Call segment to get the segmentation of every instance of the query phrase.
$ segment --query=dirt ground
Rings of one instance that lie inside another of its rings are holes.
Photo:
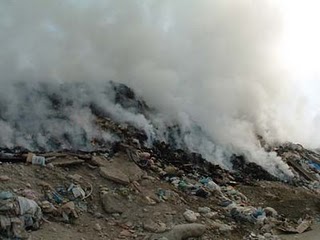
[[[159,179],[156,173],[146,172],[144,178],[140,180],[138,185],[131,184],[126,186],[119,184],[101,177],[98,167],[94,167],[87,164],[83,164],[71,167],[56,167],[52,168],[23,164],[1,164],[0,169],[0,176],[8,176],[10,180],[1,182],[0,190],[17,192],[24,189],[31,189],[40,194],[38,201],[43,199],[41,183],[46,182],[54,188],[61,186],[67,186],[71,184],[70,175],[77,174],[82,177],[80,184],[84,186],[93,185],[92,195],[86,201],[87,209],[78,211],[79,217],[72,224],[68,224],[58,219],[46,214],[47,221],[42,224],[39,230],[30,232],[30,240],[53,240],[58,239],[62,240],[75,239],[87,240],[96,239],[146,239],[152,233],[145,229],[144,225],[152,221],[164,223],[167,228],[186,222],[182,214],[188,209],[197,211],[198,207],[209,207],[218,214],[215,219],[232,226],[234,230],[226,232],[220,232],[210,227],[211,220],[199,216],[197,222],[208,226],[208,230],[202,239],[242,239],[253,231],[255,227],[250,225],[236,223],[219,204],[219,197],[214,195],[208,198],[203,198],[192,196],[178,190],[171,184]],[[272,207],[280,214],[289,219],[296,220],[307,214],[314,216],[320,215],[320,197],[306,189],[294,187],[278,182],[260,182],[254,186],[237,185],[236,189],[243,193],[253,206]],[[123,214],[106,214],[101,205],[100,194],[101,188],[122,192]],[[171,198],[161,202],[157,194],[160,188],[173,193]]]

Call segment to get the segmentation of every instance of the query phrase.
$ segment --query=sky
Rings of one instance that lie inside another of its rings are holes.
[[[302,88],[309,101],[310,106],[314,112],[320,111],[320,100],[318,92],[320,85],[320,31],[319,27],[320,19],[319,14],[320,6],[320,2],[315,0],[308,0],[304,1],[298,0],[284,0],[278,2],[282,11],[283,17],[283,25],[282,38],[279,45],[279,55],[282,63],[289,73],[291,78],[297,82],[298,88]]]

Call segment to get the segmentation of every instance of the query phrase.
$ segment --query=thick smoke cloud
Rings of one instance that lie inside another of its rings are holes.
[[[272,1],[233,1],[229,0],[203,1],[168,0],[156,1],[101,1],[95,0],[69,1],[63,0],[51,1],[31,0],[27,1],[1,1],[0,6],[0,55],[1,87],[0,144],[9,146],[16,144],[30,147],[30,138],[35,139],[43,148],[47,147],[48,132],[58,138],[67,133],[73,138],[73,145],[77,146],[77,137],[83,131],[90,136],[112,141],[114,137],[106,133],[103,137],[94,123],[92,113],[85,102],[93,102],[106,109],[119,119],[132,122],[137,126],[145,129],[150,136],[166,137],[165,126],[178,123],[183,131],[181,144],[204,154],[208,159],[228,167],[227,157],[233,153],[246,154],[249,160],[260,164],[274,174],[281,172],[290,175],[286,165],[272,153],[266,153],[261,147],[256,135],[261,135],[270,142],[290,140],[299,140],[297,128],[303,120],[296,123],[291,117],[296,117],[295,100],[290,82],[277,62],[274,49],[281,31],[281,15]],[[157,109],[159,113],[148,120],[141,115],[128,112],[113,104],[102,92],[101,87],[109,80],[124,83],[133,88],[151,106]],[[54,117],[47,101],[41,94],[45,83],[50,93],[59,95],[63,99],[74,99],[78,102],[61,111],[67,119]],[[74,87],[76,83],[85,83],[85,93]],[[157,126],[157,130],[152,128],[152,124]],[[288,104],[294,110],[287,109]]]

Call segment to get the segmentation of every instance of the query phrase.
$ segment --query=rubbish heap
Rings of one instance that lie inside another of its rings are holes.
[[[107,144],[96,139],[92,139],[93,150],[63,150],[48,152],[39,150],[34,152],[18,147],[10,149],[4,148],[0,149],[0,181],[2,185],[0,193],[0,239],[27,239],[32,232],[44,228],[51,222],[63,223],[72,228],[77,228],[77,223],[85,219],[80,227],[88,227],[92,222],[94,230],[89,233],[103,239],[150,239],[175,240],[192,238],[211,239],[219,239],[228,238],[234,235],[241,239],[279,239],[279,234],[285,233],[300,234],[311,229],[316,219],[314,215],[303,214],[297,219],[293,220],[280,213],[283,209],[269,206],[269,203],[275,206],[281,201],[275,193],[263,193],[264,199],[260,199],[255,192],[264,191],[264,185],[269,184],[273,187],[277,186],[298,199],[299,192],[314,197],[315,204],[320,204],[320,158],[320,154],[315,151],[308,150],[297,144],[289,143],[268,148],[276,152],[291,168],[295,177],[285,182],[270,174],[260,166],[247,160],[244,156],[233,155],[230,160],[234,168],[228,170],[208,161],[200,154],[177,148],[172,144],[155,140],[151,146],[144,143],[148,138],[144,131],[127,123],[118,123],[100,113],[99,109],[95,109],[96,123],[102,129],[114,133],[118,136],[116,141]],[[122,107],[135,109],[139,113],[144,114],[151,109],[125,85],[115,86],[116,91],[115,99]],[[33,183],[24,186],[26,178]],[[241,191],[247,188],[251,189],[246,194]]]

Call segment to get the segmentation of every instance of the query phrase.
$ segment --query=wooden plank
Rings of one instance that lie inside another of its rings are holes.
[[[291,159],[289,159],[288,158],[287,163],[303,176],[304,178],[310,181],[317,181],[318,179],[313,174],[309,173],[301,167],[298,163]]]

